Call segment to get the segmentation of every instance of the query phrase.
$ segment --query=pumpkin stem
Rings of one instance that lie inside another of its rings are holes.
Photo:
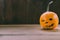
[[[48,12],[49,10],[49,5],[53,3],[53,1],[51,1],[48,3],[47,10]]]

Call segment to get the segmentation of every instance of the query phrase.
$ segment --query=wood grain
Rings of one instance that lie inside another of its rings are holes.
[[[59,29],[60,25],[58,25],[58,29],[56,30],[48,30],[50,31],[46,30],[42,30],[40,29],[40,25],[38,24],[22,24],[18,25],[0,25],[0,40],[60,40],[60,27]]]

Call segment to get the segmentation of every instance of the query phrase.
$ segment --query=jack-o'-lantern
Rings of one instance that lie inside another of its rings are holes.
[[[47,11],[45,12],[40,16],[40,20],[39,21],[42,29],[49,29],[47,30],[52,29],[56,29],[58,25],[59,21],[59,19],[56,13],[51,11]],[[52,3],[51,1],[50,3]]]
[[[41,27],[43,27],[45,29],[52,29],[56,28],[59,22],[59,20],[57,14],[53,12],[46,12],[42,14],[40,18],[40,23]]]

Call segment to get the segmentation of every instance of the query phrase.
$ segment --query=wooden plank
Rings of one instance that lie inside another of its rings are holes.
[[[0,24],[4,22],[4,10],[3,12],[4,6],[4,0],[0,0]]]
[[[5,10],[4,8],[5,14],[4,12],[5,16],[5,22],[3,23],[11,23],[13,19],[11,18],[13,18],[12,7],[12,0],[6,0],[4,1],[5,3]]]

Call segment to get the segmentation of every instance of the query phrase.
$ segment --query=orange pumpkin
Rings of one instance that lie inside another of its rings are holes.
[[[48,11],[44,13],[43,13],[40,18],[40,22],[41,28],[46,29],[53,29],[57,28],[59,21],[57,14],[53,12],[49,11]]]
[[[47,11],[43,13],[40,17],[39,23],[40,23],[42,29],[56,29],[58,25],[59,21],[59,19],[56,13],[51,11],[49,11],[49,5],[54,2],[52,1],[50,2],[49,3],[47,9]]]

